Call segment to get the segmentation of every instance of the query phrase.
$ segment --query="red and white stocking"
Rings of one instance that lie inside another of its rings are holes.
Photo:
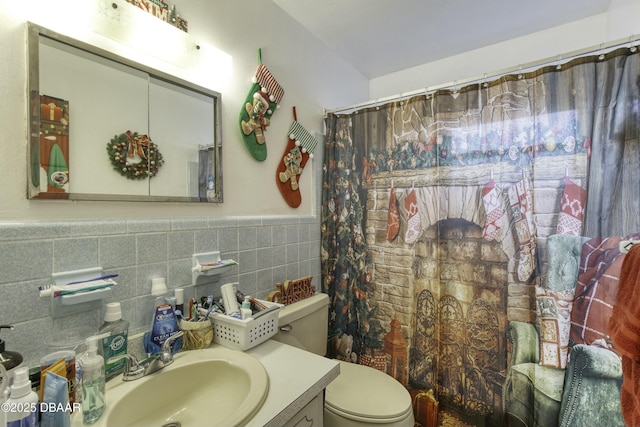
[[[409,244],[415,243],[421,234],[421,221],[417,198],[413,185],[409,193],[405,199],[405,207],[407,211],[407,229],[405,235],[405,242]]]
[[[504,198],[501,192],[496,188],[494,180],[492,178],[482,189],[482,197],[486,215],[486,221],[483,232],[483,238],[489,241],[495,240],[500,242],[504,236],[507,223],[507,218],[504,203]]]
[[[317,140],[301,125],[296,120],[295,107],[294,110],[294,121],[291,125],[289,131],[289,137],[282,160],[278,163],[278,167],[276,173],[276,182],[280,192],[289,206],[296,208],[300,205],[302,200],[299,188],[299,178],[309,158],[313,158],[313,152],[317,144]]]
[[[393,181],[391,181],[391,186],[389,198],[388,218],[387,223],[387,233],[386,237],[388,241],[393,241],[397,236],[399,232],[400,226],[400,218],[398,210],[397,201]]]
[[[582,222],[587,195],[587,191],[567,177],[565,180],[565,186],[561,201],[561,208],[557,225],[557,234],[564,234],[577,236],[581,236],[582,226]]]

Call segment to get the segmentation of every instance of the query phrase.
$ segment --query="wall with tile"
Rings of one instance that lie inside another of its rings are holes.
[[[318,288],[320,282],[319,217],[280,217],[196,218],[131,220],[69,221],[26,223],[0,223],[0,324],[14,324],[15,330],[0,332],[9,350],[20,352],[29,366],[37,365],[39,358],[52,350],[46,343],[59,330],[70,334],[80,326],[95,330],[102,322],[102,310],[95,310],[54,319],[50,315],[50,299],[38,297],[38,287],[50,283],[52,273],[100,266],[108,273],[117,273],[117,284],[107,302],[121,301],[124,319],[131,322],[130,335],[149,330],[153,302],[150,294],[151,278],[166,277],[169,289],[185,288],[185,299],[219,292],[219,285],[230,282],[239,282],[238,288],[244,293],[263,298],[275,288],[275,283],[309,275],[313,276],[313,282]],[[218,282],[206,281],[192,286],[192,254],[220,250],[223,259],[234,259],[239,263],[223,273]]]

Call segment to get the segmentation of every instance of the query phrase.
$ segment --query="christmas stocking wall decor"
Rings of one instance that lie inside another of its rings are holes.
[[[278,163],[278,167],[276,173],[276,182],[279,190],[288,205],[296,209],[301,203],[302,198],[299,189],[299,178],[309,158],[313,158],[313,152],[317,144],[317,140],[301,125],[297,121],[296,111],[294,106],[293,111],[294,120],[289,129],[288,141],[284,153],[282,160]]]
[[[251,87],[241,110],[239,120],[244,144],[254,159],[258,161],[264,161],[267,156],[267,151],[265,133],[266,129],[270,124],[271,117],[276,109],[278,108],[284,94],[284,90],[272,75],[266,66],[262,64],[260,49],[259,51],[259,65],[253,78]]]

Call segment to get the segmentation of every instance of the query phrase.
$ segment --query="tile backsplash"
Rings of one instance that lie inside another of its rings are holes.
[[[56,334],[61,331],[71,333],[79,327],[96,330],[102,322],[103,310],[94,310],[54,319],[50,315],[50,299],[38,297],[38,286],[50,284],[52,273],[99,267],[109,274],[119,274],[111,296],[106,302],[121,301],[124,319],[130,322],[130,335],[149,330],[151,320],[152,300],[150,294],[152,277],[165,277],[170,291],[178,287],[185,288],[185,299],[219,292],[220,284],[238,281],[241,292],[264,299],[279,281],[312,275],[315,288],[320,289],[320,226],[318,216],[269,217],[149,219],[0,223],[0,324],[14,325],[14,330],[1,330],[0,336],[6,343],[6,349],[21,353],[29,367],[37,365],[40,357],[52,351],[56,342],[69,339]],[[234,259],[240,264],[227,269],[217,282],[208,281],[193,287],[191,271],[193,253],[220,251],[223,259]]]

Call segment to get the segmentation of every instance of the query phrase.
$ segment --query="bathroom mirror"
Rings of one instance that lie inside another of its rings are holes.
[[[215,92],[143,65],[113,53],[28,22],[28,84],[30,132],[28,147],[28,199],[47,199],[206,202],[222,202],[221,125],[221,95]]]

